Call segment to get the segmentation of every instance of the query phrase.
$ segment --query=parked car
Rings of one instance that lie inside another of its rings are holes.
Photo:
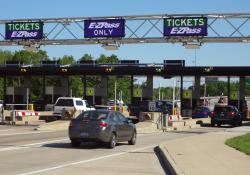
[[[167,114],[172,115],[173,111],[172,113],[173,109],[173,101],[167,100],[158,100],[157,102],[156,100],[156,105],[157,111],[162,112]],[[176,101],[174,107],[177,108],[178,108],[178,105]]]
[[[69,127],[69,137],[71,141],[71,145],[74,147],[80,146],[81,142],[89,141],[100,142],[106,143],[109,148],[114,148],[118,142],[128,141],[128,144],[132,145],[136,144],[136,140],[137,136],[136,126],[122,114],[118,112],[106,110],[94,110],[88,111],[82,113],[75,118],[71,120]]]
[[[229,124],[235,127],[237,126],[241,126],[242,125],[242,121],[243,117],[242,118],[242,113],[238,111],[238,110],[235,106],[231,105],[215,105],[214,110],[212,113],[211,118],[211,126],[215,126],[216,123],[219,126],[221,126],[221,124]]]
[[[54,106],[54,110],[53,114],[56,115],[61,116],[62,114],[63,109],[68,115],[72,117],[73,115],[77,116],[79,114],[84,111],[90,110],[94,110],[94,108],[90,107],[87,102],[87,101],[80,98],[72,97],[59,97],[56,102]]]
[[[204,106],[198,106],[200,107],[196,107],[193,111],[192,114],[192,118],[207,118],[211,116],[211,111],[208,107]]]

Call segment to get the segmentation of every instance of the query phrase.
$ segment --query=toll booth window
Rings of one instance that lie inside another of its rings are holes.
[[[73,101],[73,99],[59,99],[57,103],[56,102],[55,106],[74,106]]]
[[[76,105],[79,106],[83,106],[83,102],[79,100],[76,100]]]

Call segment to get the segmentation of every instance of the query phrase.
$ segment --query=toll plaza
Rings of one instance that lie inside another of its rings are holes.
[[[107,82],[109,76],[131,76],[131,85],[130,90],[131,94],[131,104],[137,104],[141,101],[153,99],[153,76],[170,77],[180,77],[181,83],[181,110],[192,110],[195,106],[199,105],[200,99],[200,77],[213,76],[221,76],[228,77],[228,95],[228,103],[241,107],[238,109],[242,110],[245,102],[245,77],[250,75],[250,67],[192,67],[183,65],[183,60],[175,60],[175,65],[171,62],[170,66],[165,60],[165,63],[151,64],[145,64],[137,62],[132,64],[118,63],[120,64],[86,64],[82,63],[68,66],[67,68],[53,62],[48,66],[42,65],[26,67],[26,65],[18,65],[14,67],[10,67],[7,65],[3,65],[0,71],[0,75],[4,78],[5,85],[4,86],[4,99],[5,103],[23,103],[27,101],[29,90],[32,86],[29,82],[29,78],[32,76],[41,77],[44,79],[49,76],[57,76],[61,77],[62,86],[60,87],[47,86],[43,83],[42,87],[43,91],[43,97],[46,103],[53,103],[58,96],[70,96],[70,88],[67,80],[69,76],[82,76],[82,81],[87,82],[86,76],[101,76],[101,82],[99,88],[88,87],[84,86],[84,97],[92,103],[99,104],[107,104],[107,90],[108,86]],[[6,87],[6,80],[12,77],[23,77],[24,82],[22,87]],[[146,86],[144,90],[134,87],[133,80],[134,76],[147,76]],[[193,76],[195,80],[193,90],[183,90],[183,76]],[[240,77],[240,83],[239,91],[230,91],[230,76],[236,77]]]
[[[27,19],[5,20],[0,20],[0,33],[2,37],[0,40],[0,46],[22,46],[26,49],[32,51],[37,51],[41,46],[54,45],[52,46],[67,45],[99,45],[108,50],[116,50],[124,44],[136,44],[165,43],[182,44],[185,48],[196,49],[207,43],[244,43],[248,44],[250,40],[249,33],[242,31],[249,22],[250,13],[229,13],[227,14],[170,14],[148,15],[126,16],[102,17],[56,18]],[[242,112],[245,105],[245,79],[250,73],[250,66],[241,67],[209,66],[186,66],[184,60],[175,60],[167,59],[159,63],[139,63],[139,60],[123,60],[115,64],[99,64],[95,60],[78,62],[70,65],[60,65],[57,60],[51,61],[42,60],[40,64],[36,65],[28,65],[21,62],[7,62],[1,66],[0,75],[4,80],[4,103],[24,103],[29,101],[31,83],[30,82],[30,77],[41,77],[43,80],[42,86],[43,106],[47,103],[54,103],[59,96],[71,96],[71,92],[68,77],[71,76],[80,76],[84,85],[84,92],[83,96],[92,104],[102,104],[107,103],[108,76],[130,76],[131,82],[130,90],[131,100],[131,104],[137,104],[141,101],[153,99],[153,78],[156,76],[167,78],[174,77],[180,77],[180,89],[181,111],[190,111],[200,103],[200,81],[201,77],[227,77],[228,81],[227,91],[228,103],[237,104]],[[147,76],[146,87],[139,89],[133,85],[134,76]],[[186,76],[190,76],[194,77],[194,88],[190,91],[183,89],[183,80]],[[231,92],[230,85],[230,77],[239,77],[240,87],[237,93]],[[96,87],[87,87],[87,78],[93,76],[100,76],[100,86]],[[14,86],[7,87],[7,80],[16,77],[22,77],[23,81],[22,86],[18,87]],[[45,83],[47,77],[56,77],[60,77],[61,87],[56,87]],[[220,30],[220,26],[224,26],[225,22],[232,30],[231,34]],[[149,23],[149,28],[143,24]],[[237,25],[233,21],[238,21]],[[69,35],[60,35],[66,33]]]

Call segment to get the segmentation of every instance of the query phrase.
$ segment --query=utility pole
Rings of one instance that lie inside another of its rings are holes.
[[[161,100],[161,83],[159,83],[159,89],[158,96],[158,100]]]

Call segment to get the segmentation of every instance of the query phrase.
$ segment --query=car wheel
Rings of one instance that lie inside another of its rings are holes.
[[[134,132],[132,137],[128,142],[128,144],[131,145],[135,145],[136,143],[137,135],[135,131]]]
[[[113,133],[112,133],[110,141],[108,144],[108,146],[111,150],[112,149],[116,146],[116,135]]]
[[[217,126],[220,127],[221,127],[221,123],[218,123]]]
[[[71,146],[74,147],[79,147],[81,143],[80,141],[76,140],[71,140]]]
[[[236,121],[235,120],[232,124],[233,127],[237,127],[238,126],[238,122]]]
[[[213,121],[211,121],[211,126],[214,127],[215,126],[215,122]]]
[[[241,126],[242,126],[242,120],[240,120],[238,125]]]

